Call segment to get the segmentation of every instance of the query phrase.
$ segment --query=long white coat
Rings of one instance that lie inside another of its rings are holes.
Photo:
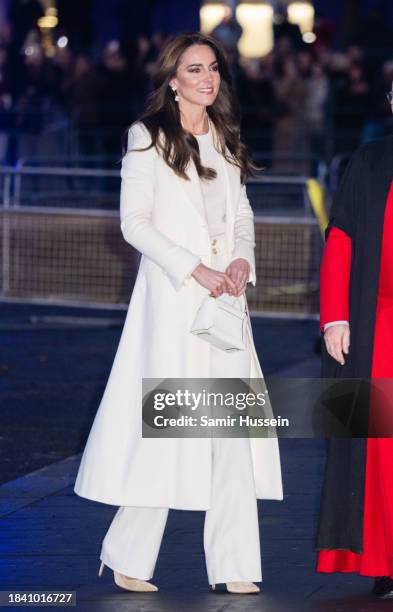
[[[142,253],[140,264],[120,342],[105,391],[90,432],[81,461],[74,490],[80,496],[104,503],[120,506],[149,506],[201,510],[210,508],[211,470],[211,438],[141,438],[141,378],[211,378],[209,344],[189,332],[198,308],[208,292],[189,275],[200,261],[209,266],[211,261],[211,247],[200,182],[194,163],[190,162],[187,172],[190,182],[178,177],[153,147],[145,152],[130,150],[144,147],[152,141],[143,123],[137,122],[129,129],[128,150],[123,159],[121,173],[121,228],[124,238]],[[251,264],[250,280],[255,286],[254,231],[253,215],[238,169],[221,157],[227,184],[226,240],[228,246],[227,261],[240,257],[247,259]],[[282,484],[278,443],[276,438],[250,438],[257,498],[282,499]],[[262,378],[262,373],[249,326],[251,350],[251,365],[250,378]]]

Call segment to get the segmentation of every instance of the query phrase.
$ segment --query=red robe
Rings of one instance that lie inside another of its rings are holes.
[[[393,440],[389,438],[368,438],[367,443],[366,476],[365,487],[363,530],[363,552],[359,554],[346,550],[322,550],[318,552],[317,572],[353,572],[368,576],[389,576],[393,579]],[[384,220],[377,307],[372,364],[372,378],[393,378],[393,184],[392,182],[386,206]],[[332,227],[326,245],[321,270],[321,326],[330,321],[349,319],[349,284],[351,261],[351,238],[340,229]]]

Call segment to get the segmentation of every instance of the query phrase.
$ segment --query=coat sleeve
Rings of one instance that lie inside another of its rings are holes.
[[[332,228],[325,246],[320,273],[320,325],[322,330],[325,330],[325,325],[334,322],[349,322],[349,293],[352,250],[352,242],[350,237],[340,229],[333,227]]]
[[[255,240],[254,215],[246,193],[246,187],[244,184],[241,188],[240,199],[236,214],[234,230],[235,234],[234,239],[234,248],[231,256],[230,261],[240,258],[246,259],[250,265],[250,272],[248,282],[251,282],[255,287],[256,281],[255,258]]]
[[[139,251],[161,267],[168,277],[176,290],[180,289],[190,276],[193,271],[201,261],[199,257],[167,237],[155,227],[151,219],[155,194],[155,161],[158,155],[154,147],[144,151],[134,150],[148,146],[151,142],[150,134],[142,123],[138,122],[131,126],[128,135],[128,149],[122,161],[121,174],[120,207],[120,226],[124,239]]]

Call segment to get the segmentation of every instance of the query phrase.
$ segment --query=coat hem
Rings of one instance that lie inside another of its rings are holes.
[[[100,497],[89,494],[76,491],[74,487],[73,491],[78,496],[91,501],[109,505],[119,506],[142,507],[167,508],[177,510],[184,510],[205,511],[210,509],[212,505],[205,505],[191,506],[187,504],[181,504],[168,501],[168,504],[158,503],[154,503],[151,501],[142,502],[142,503],[135,500],[126,500],[126,502],[120,500],[107,497]],[[279,501],[283,501],[283,495],[273,495],[271,496],[266,496],[260,497],[256,496],[256,500]]]

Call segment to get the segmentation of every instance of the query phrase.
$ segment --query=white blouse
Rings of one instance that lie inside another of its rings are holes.
[[[214,146],[212,131],[209,124],[209,130],[206,134],[194,135],[198,142],[200,153],[201,162],[203,166],[213,168],[217,173],[217,178],[210,180],[200,178],[202,194],[203,195],[208,226],[210,236],[214,236],[225,232],[226,215],[226,185],[221,155]]]

